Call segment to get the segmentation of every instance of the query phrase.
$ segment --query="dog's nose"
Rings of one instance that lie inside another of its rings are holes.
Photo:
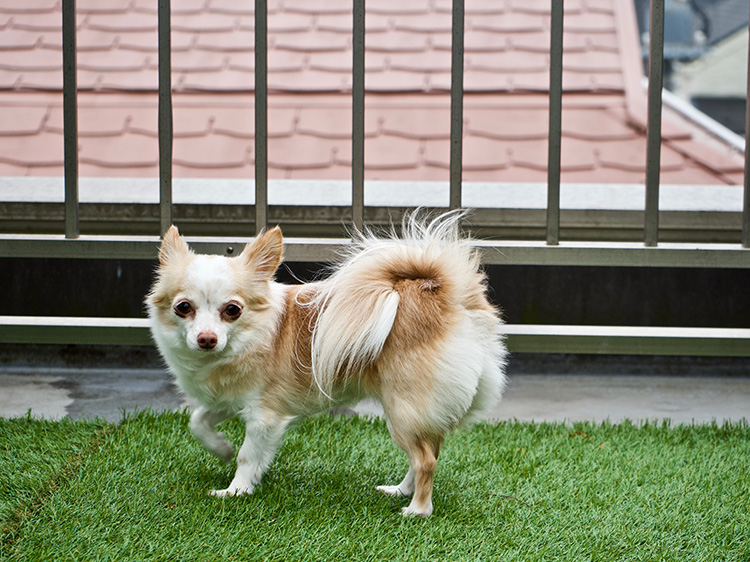
[[[206,350],[210,350],[216,347],[218,340],[217,336],[212,332],[202,332],[198,335],[197,342],[199,347]]]

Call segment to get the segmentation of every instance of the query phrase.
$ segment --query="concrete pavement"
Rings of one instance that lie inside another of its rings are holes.
[[[509,366],[509,385],[500,404],[487,418],[545,421],[610,421],[669,419],[676,423],[684,423],[750,419],[750,360],[731,359],[546,356],[515,356]],[[183,407],[187,404],[176,391],[167,372],[159,366],[158,358],[151,352],[128,353],[121,350],[108,354],[54,353],[35,359],[20,348],[9,355],[0,353],[0,417],[24,416],[30,409],[33,416],[52,418],[83,418],[100,417],[117,422],[124,413],[137,409],[170,410]],[[370,401],[344,411],[368,415],[381,413],[379,407]]]

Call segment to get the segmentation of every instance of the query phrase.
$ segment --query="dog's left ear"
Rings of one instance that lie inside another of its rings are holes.
[[[263,277],[271,277],[282,262],[283,254],[283,250],[282,233],[280,228],[277,226],[272,229],[260,235],[252,242],[248,244],[239,256],[246,264],[254,269],[256,273]]]

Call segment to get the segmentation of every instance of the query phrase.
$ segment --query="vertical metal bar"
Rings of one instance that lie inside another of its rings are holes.
[[[364,127],[365,69],[365,0],[354,0],[353,13],[353,76],[352,99],[352,221],[355,229],[362,230],[364,223]]]
[[[464,25],[465,7],[464,0],[453,0],[452,21],[452,52],[451,75],[451,109],[450,184],[449,209],[459,209],[462,204],[462,151],[463,121],[463,86],[464,64]]]
[[[663,70],[664,22],[664,0],[651,0],[650,13],[650,26],[648,104],[647,148],[646,187],[644,241],[645,246],[656,246],[658,242],[659,214],[659,192],[660,170],[662,95]]]
[[[564,4],[562,0],[551,0],[551,32],[550,55],[550,78],[548,162],[548,188],[546,237],[548,245],[559,245],[560,218],[560,188],[561,166],[561,129],[562,107],[562,90],[563,30]]]
[[[750,141],[750,103],[747,102],[750,100],[750,53],[748,53],[748,75],[746,105],[745,136],[745,160],[744,183],[744,193],[742,223],[742,238],[741,243],[744,248],[750,248]]]
[[[159,74],[158,117],[160,196],[160,232],[163,236],[173,222],[172,164],[173,148],[173,117],[171,75],[171,11],[170,0],[158,0],[158,42]]]
[[[78,143],[77,90],[76,31],[76,5],[75,0],[64,0],[62,8],[63,54],[63,108],[64,130],[64,182],[65,204],[65,238],[77,238],[79,234]]]
[[[256,0],[255,5],[255,222],[256,234],[266,228],[268,216],[268,111],[267,58],[268,33],[267,20],[267,0]]]

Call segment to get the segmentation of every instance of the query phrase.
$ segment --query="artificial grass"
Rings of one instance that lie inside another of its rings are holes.
[[[398,483],[406,469],[405,457],[393,446],[383,421],[321,416],[304,422],[289,432],[274,464],[252,496],[222,500],[206,495],[209,488],[227,485],[235,468],[209,456],[189,434],[186,414],[140,412],[115,425],[99,421],[55,422],[20,419],[0,421],[0,560],[697,560],[750,560],[750,430],[747,424],[672,426],[664,424],[550,424],[516,423],[484,424],[450,435],[442,451],[435,484],[435,514],[427,520],[402,518],[400,510],[409,500],[384,497],[375,491],[375,485]],[[244,429],[232,421],[224,429],[238,443]]]

